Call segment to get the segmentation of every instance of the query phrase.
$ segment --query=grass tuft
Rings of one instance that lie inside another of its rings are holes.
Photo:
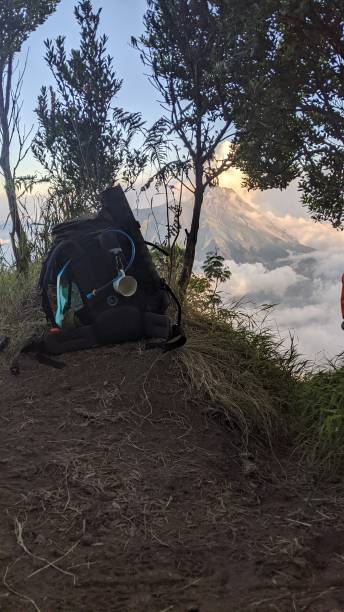
[[[10,345],[5,354],[11,358],[17,351],[22,344],[31,337],[42,332],[46,325],[46,321],[40,305],[40,300],[37,288],[38,277],[40,269],[40,265],[35,264],[31,265],[27,276],[18,273],[12,269],[8,268],[0,268],[0,334],[10,336]]]
[[[253,436],[271,445],[288,431],[288,421],[291,414],[298,384],[299,360],[292,344],[288,351],[282,352],[280,344],[268,329],[252,329],[252,322],[238,312],[233,312],[227,321],[217,320],[214,311],[211,318],[194,312],[189,318],[187,326],[188,342],[183,352],[179,354],[178,359],[182,366],[183,377],[190,389],[190,394],[201,404],[217,414],[222,414],[231,425],[240,429],[245,443]]]
[[[344,358],[342,354],[335,363],[329,364],[330,369],[316,372],[307,376],[299,386],[295,406],[295,423],[298,423],[298,439],[307,462],[320,474],[326,475],[340,472],[344,466]]]

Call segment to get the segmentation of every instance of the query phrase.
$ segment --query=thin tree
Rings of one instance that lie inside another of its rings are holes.
[[[38,102],[37,112],[39,129],[33,148],[34,154],[46,170],[51,184],[48,215],[53,215],[56,220],[68,218],[97,208],[99,192],[119,181],[126,187],[131,186],[144,165],[145,157],[133,145],[133,138],[143,125],[140,113],[129,113],[113,104],[123,82],[117,78],[113,66],[113,59],[107,52],[107,36],[99,34],[101,10],[93,11],[91,0],[81,0],[75,8],[74,14],[80,30],[80,47],[72,50],[68,58],[65,47],[65,37],[59,36],[54,43],[50,40],[46,41],[46,60],[55,81],[55,87],[42,87]]]
[[[28,152],[30,133],[21,128],[21,110],[20,95],[24,71],[15,74],[16,66],[16,57],[30,34],[54,12],[59,0],[1,0],[0,9],[0,158],[0,170],[4,178],[4,183],[12,226],[10,233],[10,239],[17,268],[20,272],[26,270],[28,261],[25,232],[20,217],[17,193],[18,182],[22,184],[23,178],[19,179],[17,172],[18,168]],[[16,162],[11,163],[11,150],[16,140],[18,150]]]
[[[164,173],[171,172],[177,178],[183,170],[183,187],[193,193],[194,202],[191,226],[186,233],[186,245],[183,265],[179,280],[180,294],[184,297],[192,273],[204,194],[207,187],[216,185],[219,175],[232,166],[232,150],[223,159],[215,159],[220,144],[234,135],[235,82],[228,86],[228,66],[223,61],[226,41],[220,21],[221,13],[218,7],[205,0],[152,0],[148,0],[148,9],[144,17],[145,33],[139,40],[132,38],[133,45],[139,49],[143,63],[150,68],[150,80],[159,93],[162,106],[165,112],[164,117],[158,123],[158,139],[173,137],[178,141],[179,158],[170,160],[163,168]],[[162,124],[166,134],[161,135]]]

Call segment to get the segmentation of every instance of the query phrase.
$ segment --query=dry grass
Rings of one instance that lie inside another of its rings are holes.
[[[252,434],[260,439],[273,445],[274,439],[288,430],[288,417],[291,412],[298,382],[297,378],[298,360],[293,348],[283,354],[278,343],[269,332],[262,330],[252,330],[247,322],[237,313],[227,322],[194,314],[190,316],[187,328],[188,342],[184,350],[177,356],[185,383],[189,386],[191,396],[211,412],[224,415],[231,425],[239,428],[246,442]]]
[[[10,336],[10,345],[6,355],[11,358],[18,350],[23,343],[31,337],[42,332],[46,325],[46,321],[40,306],[40,299],[37,288],[37,284],[40,267],[39,265],[32,265],[27,276],[17,274],[14,270],[6,268],[0,268],[0,334]]]

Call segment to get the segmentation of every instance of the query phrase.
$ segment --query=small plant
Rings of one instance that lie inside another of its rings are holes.
[[[202,267],[203,275],[197,274],[192,274],[187,294],[187,303],[189,310],[194,311],[206,315],[211,319],[215,317],[222,320],[227,320],[232,317],[229,309],[223,307],[222,295],[218,287],[231,277],[230,269],[224,265],[224,258],[216,252],[208,252]]]
[[[214,308],[221,306],[222,302],[222,298],[220,293],[218,290],[218,286],[231,278],[231,271],[224,264],[224,258],[216,252],[208,252],[205,260],[202,269],[206,278],[210,283],[210,287],[207,292],[207,298],[211,307]]]

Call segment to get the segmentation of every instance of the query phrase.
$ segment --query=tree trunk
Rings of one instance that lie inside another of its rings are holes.
[[[199,228],[201,210],[204,196],[203,175],[203,165],[200,161],[197,165],[195,172],[196,180],[193,212],[190,232],[187,232],[187,239],[182,271],[179,280],[179,286],[180,296],[183,301],[190,281],[194,262],[196,246]]]
[[[0,73],[0,123],[2,140],[1,144],[0,159],[0,168],[2,169],[5,181],[5,187],[12,224],[12,228],[10,234],[12,248],[17,268],[19,272],[27,272],[28,266],[28,261],[27,238],[20,219],[14,179],[10,163],[10,143],[11,145],[9,117],[11,113],[10,105],[11,101],[12,69],[12,64],[13,58],[10,58],[7,67],[7,76],[5,80],[4,75],[5,66],[1,66]],[[15,104],[15,99],[11,104]]]
[[[12,225],[10,233],[10,238],[17,269],[20,272],[26,273],[28,268],[27,238],[20,219],[14,182],[8,159],[8,163],[2,163],[2,165],[5,181],[5,187]]]

